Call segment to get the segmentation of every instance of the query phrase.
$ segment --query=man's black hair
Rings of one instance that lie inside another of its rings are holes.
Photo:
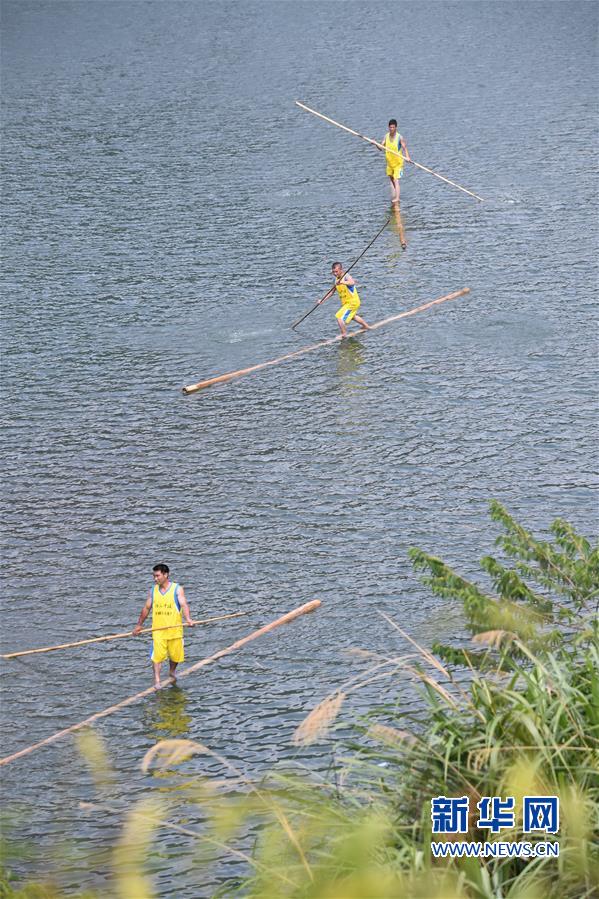
[[[397,123],[398,124],[396,119],[392,118],[393,119],[390,119],[388,124],[389,126],[394,125],[397,127]]]
[[[170,571],[169,566],[164,563],[159,563],[154,566],[152,570],[155,572],[159,571],[164,574],[168,575]]]
[[[332,270],[337,266],[343,267],[341,262],[333,262],[331,266],[331,270]]]

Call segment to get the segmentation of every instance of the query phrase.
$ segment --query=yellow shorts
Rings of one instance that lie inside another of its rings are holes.
[[[403,167],[403,165],[398,167],[393,167],[387,166],[386,170],[386,174],[396,180],[400,179]]]
[[[336,313],[336,318],[346,324],[352,321],[359,308],[359,304],[356,306],[347,304],[343,304],[340,308]]]
[[[179,663],[184,661],[184,646],[182,638],[168,639],[160,634],[155,634],[153,638],[153,649],[151,655],[151,661],[155,663],[160,663],[169,660],[173,662]]]

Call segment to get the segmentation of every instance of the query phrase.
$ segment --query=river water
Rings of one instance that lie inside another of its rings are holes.
[[[254,777],[293,755],[292,731],[313,705],[359,668],[352,647],[387,653],[404,649],[382,610],[424,644],[461,637],[460,610],[434,599],[410,569],[408,547],[425,547],[470,576],[498,533],[487,515],[487,501],[497,497],[525,525],[540,534],[560,515],[591,536],[597,525],[593,448],[597,440],[594,322],[596,276],[597,5],[593,3],[7,2],[2,6],[3,54],[4,540],[3,652],[71,640],[133,627],[151,581],[151,565],[164,559],[186,589],[194,617],[243,610],[249,614],[193,633],[187,641],[187,661],[195,661],[312,598],[322,599],[322,608],[156,696],[99,723],[120,781],[112,800],[118,810],[160,788],[160,781],[139,771],[140,758],[157,739],[180,736],[198,739]],[[1,663],[3,756],[150,685],[147,643],[139,638]],[[3,768],[4,799],[17,834],[37,850],[16,868],[27,875],[49,866],[63,835],[70,843],[70,862],[59,878],[69,890],[106,886],[107,870],[91,861],[118,833],[119,813],[84,813],[77,803],[94,795],[86,767],[68,738]],[[390,225],[354,270],[367,320],[381,319],[468,285],[471,294],[362,337],[187,398],[181,386],[274,357],[335,334],[335,300],[311,315],[296,334],[288,326],[327,289],[332,260],[352,261],[391,212],[383,162],[375,149],[296,108],[295,98],[379,140],[394,115],[414,159],[484,196],[484,204],[411,167],[402,182],[402,215],[409,247],[402,252],[396,226]],[[159,831],[157,895],[210,896],[214,886],[190,865],[185,842]],[[412,687],[398,680],[353,694],[343,715],[347,721],[378,700],[399,696],[408,709],[418,700]],[[323,768],[330,762],[330,746],[297,757]],[[222,773],[216,763],[197,759],[186,770]]]

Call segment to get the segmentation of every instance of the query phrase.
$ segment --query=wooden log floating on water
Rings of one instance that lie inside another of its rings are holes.
[[[0,656],[3,659],[10,659],[35,654],[44,653],[77,647],[93,643],[109,641],[135,636],[133,631],[128,631],[114,634],[107,635],[61,644],[27,650],[18,651]],[[186,627],[196,626],[247,615],[247,612],[238,612],[195,621],[192,626],[184,622],[179,626]],[[169,625],[164,627],[154,628],[145,628],[140,631],[140,634],[146,634],[168,629],[172,629],[173,625]]]
[[[217,384],[226,382],[242,376],[298,357],[320,348],[332,345],[343,339],[341,335],[337,336],[286,354],[280,357],[242,369],[200,381],[182,388],[182,393],[187,396]],[[434,306],[462,296],[470,292],[470,288],[464,288],[423,304],[415,308],[389,317],[371,324],[372,331],[390,323],[426,310]],[[369,334],[365,329],[349,333],[348,338]]]
[[[0,759],[0,766],[6,765],[60,739],[120,710],[168,686],[174,680],[169,677],[161,687],[151,687],[129,697],[114,705],[92,715],[87,718],[19,751]],[[193,673],[265,634],[303,615],[313,611],[321,605],[321,600],[314,600],[295,609],[272,622],[236,641],[228,647],[218,651],[211,656],[201,660],[177,674],[177,681]]]

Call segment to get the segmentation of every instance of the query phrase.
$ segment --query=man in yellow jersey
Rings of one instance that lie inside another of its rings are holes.
[[[410,155],[404,138],[397,130],[397,123],[396,119],[391,119],[388,125],[389,129],[381,143],[386,147],[386,174],[389,176],[391,185],[391,202],[399,204],[400,199],[400,180],[404,162],[404,156],[407,161],[411,162]]]
[[[164,661],[169,660],[169,675],[172,680],[176,682],[175,671],[178,663],[184,661],[184,652],[182,618],[184,614],[186,624],[194,626],[182,585],[172,582],[169,577],[170,569],[165,563],[159,563],[153,567],[154,587],[149,589],[147,598],[132,634],[137,635],[141,632],[143,624],[152,609],[152,628],[157,629],[153,636],[153,644],[151,656],[154,674],[154,684],[157,689],[161,686],[160,677],[161,666]]]
[[[350,274],[344,274],[341,262],[333,262],[332,267],[332,272],[335,278],[335,284],[319,303],[320,305],[337,291],[342,307],[335,313],[342,337],[347,337],[347,325],[354,319],[365,330],[370,330],[370,325],[356,313],[361,304],[355,281]]]

